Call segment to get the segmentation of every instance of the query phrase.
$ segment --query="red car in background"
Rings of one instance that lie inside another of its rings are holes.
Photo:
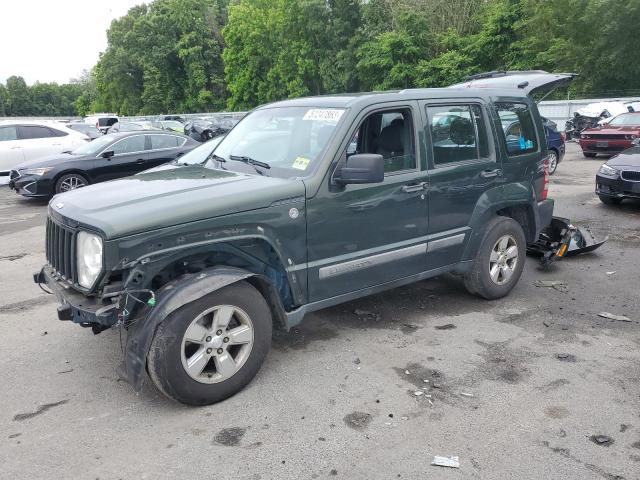
[[[586,129],[581,132],[579,142],[585,157],[596,157],[597,154],[602,154],[613,155],[633,146],[632,141],[640,137],[640,112],[631,112],[618,115],[605,124],[599,127]]]

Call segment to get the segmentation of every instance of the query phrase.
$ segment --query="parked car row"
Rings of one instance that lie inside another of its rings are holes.
[[[127,132],[106,135],[71,151],[23,163],[11,170],[9,182],[9,186],[21,195],[28,197],[47,197],[91,184],[128,176],[147,169],[172,161],[195,148],[199,144],[188,137],[179,134],[160,132]]]
[[[88,142],[90,138],[85,134],[70,128],[60,123],[51,122],[19,121],[4,120],[0,122],[0,184],[8,183],[10,170],[20,163],[29,160],[41,158],[45,156],[73,150]]]

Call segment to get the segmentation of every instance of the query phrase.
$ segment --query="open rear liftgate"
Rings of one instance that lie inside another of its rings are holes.
[[[540,257],[540,261],[543,266],[549,265],[556,260],[562,258],[590,252],[598,248],[607,241],[608,237],[598,243],[589,232],[574,225],[568,219],[554,216],[550,224],[541,232],[537,241],[527,247],[527,253]]]

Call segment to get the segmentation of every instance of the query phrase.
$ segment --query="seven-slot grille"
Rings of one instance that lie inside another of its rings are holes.
[[[63,279],[75,283],[75,232],[70,228],[57,224],[48,217],[46,227],[46,257],[49,264]]]
[[[622,179],[624,180],[636,182],[640,182],[640,171],[622,171],[621,174]]]

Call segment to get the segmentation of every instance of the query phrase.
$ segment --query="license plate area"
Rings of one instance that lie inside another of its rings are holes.
[[[597,147],[600,148],[604,148],[608,147],[608,141],[597,141],[596,144]]]

